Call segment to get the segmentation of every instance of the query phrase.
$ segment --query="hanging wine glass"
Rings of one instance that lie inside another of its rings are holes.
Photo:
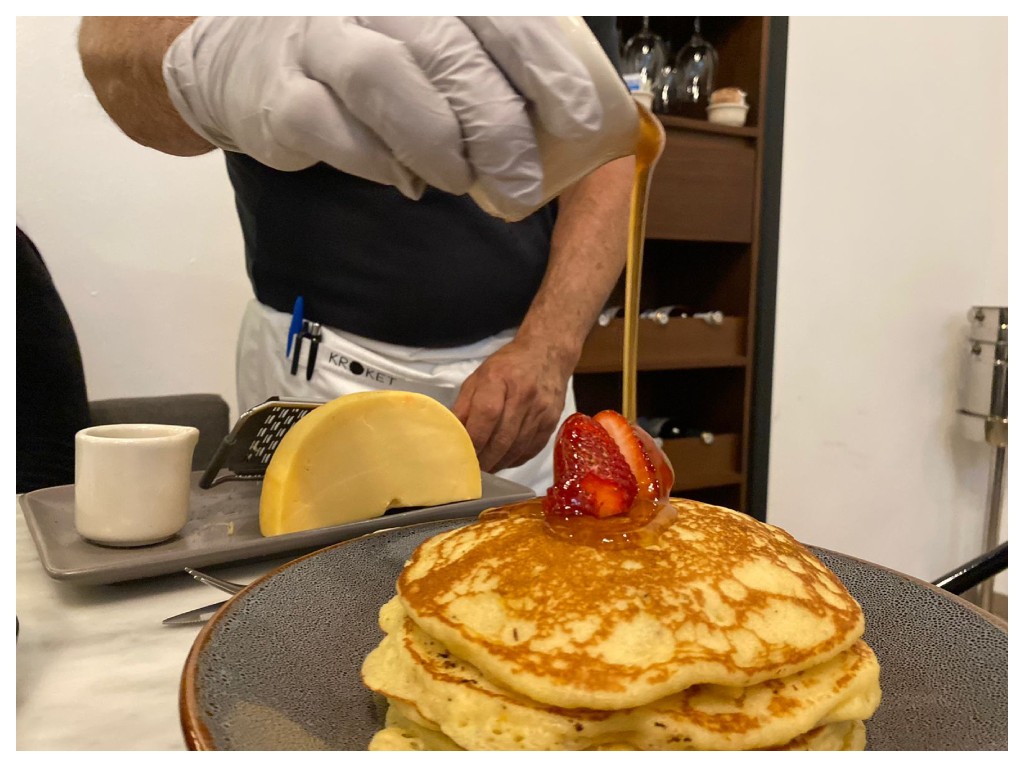
[[[704,118],[709,95],[713,90],[718,61],[717,53],[713,46],[702,37],[700,30],[700,17],[695,17],[693,34],[688,42],[679,52],[676,58],[668,101],[668,106],[671,113],[691,117]]]
[[[675,89],[677,88],[678,74],[674,66],[664,66],[654,82],[653,91],[652,109],[655,113],[666,114],[673,114],[676,104]]]
[[[647,93],[653,92],[655,80],[666,64],[667,54],[664,42],[660,36],[651,30],[648,17],[644,15],[641,29],[628,40],[623,49],[621,59],[621,73],[632,92],[640,91]]]

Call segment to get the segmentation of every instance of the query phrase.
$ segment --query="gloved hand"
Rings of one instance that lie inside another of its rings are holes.
[[[163,59],[163,75],[172,101],[190,127],[219,148],[247,154],[278,170],[300,170],[321,161],[345,172],[396,187],[415,200],[427,184],[454,194],[465,194],[476,180],[490,198],[500,200],[510,218],[520,218],[542,205],[542,169],[531,114],[550,133],[567,141],[593,136],[602,127],[602,107],[587,69],[572,53],[555,18],[547,17],[200,17],[174,41]]]

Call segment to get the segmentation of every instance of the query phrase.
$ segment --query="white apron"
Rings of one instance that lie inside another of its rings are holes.
[[[440,349],[401,346],[375,341],[323,326],[314,364],[309,366],[311,341],[302,339],[295,375],[291,373],[298,336],[293,340],[291,357],[286,352],[291,316],[252,300],[246,309],[239,336],[236,359],[238,407],[244,411],[275,396],[325,402],[345,394],[369,390],[390,389],[424,393],[450,408],[454,403],[462,383],[487,357],[513,339],[514,332],[510,330],[469,345]],[[532,488],[538,494],[543,494],[552,481],[553,434],[545,448],[533,459],[518,467],[500,471],[497,475]],[[571,378],[560,423],[576,410]]]

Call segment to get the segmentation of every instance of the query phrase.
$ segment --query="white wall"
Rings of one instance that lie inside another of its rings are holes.
[[[101,109],[82,74],[76,51],[78,17],[50,18],[21,17],[17,23],[17,222],[38,245],[66,304],[81,344],[89,394],[92,398],[196,392],[219,392],[234,406],[234,342],[245,301],[251,293],[245,274],[242,240],[221,152],[197,158],[174,158],[137,145],[122,134]]]
[[[1007,22],[996,19],[793,19],[790,29],[769,518],[810,543],[835,548],[930,580],[976,553],[981,539],[988,453],[954,434],[955,380],[967,307],[979,303],[1005,305],[1007,241]],[[220,157],[171,158],[132,144],[102,113],[81,74],[75,50],[76,18],[20,18],[17,27],[17,205],[19,222],[41,247],[79,333],[91,397],[214,391],[233,403],[234,334],[249,291],[233,202]],[[958,68],[951,53],[969,39],[972,66]]]
[[[1005,19],[821,19],[793,18],[790,23],[786,102],[768,518],[803,539],[932,580],[982,551],[989,452],[984,446],[964,441],[956,431],[957,379],[967,329],[966,314],[971,305],[1007,305],[1007,24]],[[970,57],[956,57],[969,40]]]

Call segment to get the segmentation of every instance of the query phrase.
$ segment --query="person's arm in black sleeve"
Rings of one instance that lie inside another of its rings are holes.
[[[23,493],[45,487],[74,483],[75,451],[74,437],[76,432],[90,425],[85,379],[80,351],[72,324],[47,268],[34,244],[21,230],[17,228],[16,267],[17,306],[16,311],[17,358],[16,363],[16,493]]]

